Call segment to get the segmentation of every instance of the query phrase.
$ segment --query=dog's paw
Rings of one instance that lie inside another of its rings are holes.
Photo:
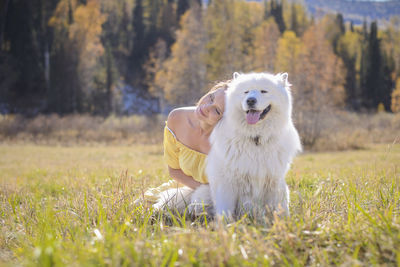
[[[188,206],[188,209],[189,213],[197,217],[198,216],[206,215],[209,216],[213,216],[214,212],[212,204],[208,204],[203,202],[195,202],[197,201],[193,202]]]

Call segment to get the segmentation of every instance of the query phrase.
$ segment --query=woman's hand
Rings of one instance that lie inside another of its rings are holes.
[[[190,187],[192,189],[196,189],[199,185],[200,187],[201,183],[193,179],[194,178],[183,173],[184,172],[180,169],[174,169],[168,166],[169,173],[172,178],[178,182],[183,184],[186,186]]]

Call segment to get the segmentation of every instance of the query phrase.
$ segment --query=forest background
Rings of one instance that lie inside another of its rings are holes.
[[[249,2],[237,0],[223,0],[203,2],[199,0],[34,0],[3,0],[1,4],[0,37],[0,111],[3,115],[0,122],[0,137],[8,139],[22,132],[30,132],[35,138],[55,132],[59,129],[75,129],[77,133],[58,135],[59,140],[69,134],[78,139],[88,132],[103,132],[103,137],[95,137],[101,141],[115,140],[128,136],[130,131],[142,132],[149,128],[149,121],[164,121],[157,114],[166,114],[174,107],[192,104],[216,82],[231,78],[233,72],[267,71],[272,72],[288,72],[294,96],[294,118],[306,147],[318,146],[339,149],[354,147],[374,140],[363,140],[369,136],[384,142],[396,140],[400,119],[395,113],[400,112],[400,18],[395,16],[383,22],[365,20],[361,26],[346,22],[341,14],[328,14],[315,17],[308,13],[304,3],[299,1],[270,1]],[[133,119],[105,119],[110,116],[140,114]],[[118,128],[118,134],[111,136],[105,134],[109,128]],[[332,133],[328,139],[321,141],[321,136],[327,136],[327,132]]]
[[[400,14],[400,0],[377,3],[342,0],[266,1],[224,0],[202,1],[198,0],[0,0],[0,266],[297,266],[400,266],[400,144],[400,18],[389,14]],[[225,227],[219,227],[205,216],[194,218],[187,214],[162,213],[136,202],[148,188],[159,186],[170,179],[163,157],[162,135],[168,111],[175,107],[191,105],[217,82],[230,78],[236,72],[263,71],[288,73],[294,100],[293,119],[300,135],[305,152],[296,157],[286,177],[290,192],[290,218],[276,219],[271,226],[267,217],[264,225],[247,216]],[[339,6],[354,6],[342,14],[310,11],[309,2],[334,10]],[[355,7],[368,17],[348,16]]]

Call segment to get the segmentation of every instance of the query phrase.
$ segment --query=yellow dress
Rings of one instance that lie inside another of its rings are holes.
[[[208,183],[207,177],[205,173],[206,161],[206,154],[196,151],[186,146],[177,140],[175,135],[172,130],[168,128],[166,123],[164,130],[164,159],[168,166],[174,169],[180,169],[187,175],[193,177],[197,181],[201,183]],[[153,203],[157,202],[158,196],[161,192],[166,190],[183,186],[183,185],[174,180],[171,180],[155,188],[151,188],[146,191],[144,195],[146,201]]]

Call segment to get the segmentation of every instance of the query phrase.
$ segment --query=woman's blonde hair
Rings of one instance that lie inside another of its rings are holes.
[[[231,81],[232,80],[227,80],[225,81],[221,81],[217,83],[204,95],[197,101],[196,106],[206,97],[211,93],[217,90],[222,89],[226,90],[227,89],[229,84]]]

